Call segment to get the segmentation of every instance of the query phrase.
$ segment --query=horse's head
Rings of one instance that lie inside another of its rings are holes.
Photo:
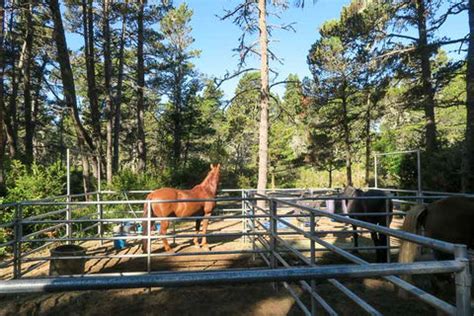
[[[352,186],[348,185],[346,185],[341,195],[343,197],[356,197],[360,196],[362,191]],[[348,213],[349,210],[354,202],[354,200],[352,199],[346,199],[342,200],[343,213]]]
[[[202,184],[206,186],[208,190],[209,190],[215,194],[217,193],[217,189],[219,184],[220,174],[220,169],[221,165],[219,164],[214,165],[214,164],[209,165],[211,170],[210,170],[206,178],[203,182]]]
[[[346,187],[345,185],[343,192],[342,191],[342,196],[346,197],[350,197],[354,196],[355,192],[356,194],[357,189],[349,185],[347,185]]]

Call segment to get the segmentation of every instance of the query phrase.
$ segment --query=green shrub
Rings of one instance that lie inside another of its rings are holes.
[[[64,167],[59,161],[49,166],[45,166],[34,164],[30,168],[18,161],[14,160],[9,167],[6,179],[7,191],[6,195],[2,200],[3,203],[11,203],[32,200],[42,199],[59,195],[65,194],[66,171]],[[48,206],[26,206],[22,208],[23,218],[44,213],[58,209],[58,207]],[[4,223],[13,221],[14,217],[15,207],[0,210],[0,222]],[[36,225],[24,225],[23,229],[24,235],[42,228],[46,226],[40,224]],[[6,242],[11,236],[11,230],[0,229],[0,243]],[[5,255],[5,249],[0,249],[0,255]]]

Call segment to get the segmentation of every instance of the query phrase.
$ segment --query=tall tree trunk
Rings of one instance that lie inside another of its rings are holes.
[[[25,131],[24,142],[25,149],[24,162],[29,166],[33,161],[33,143],[34,129],[32,119],[32,99],[31,92],[32,88],[31,81],[31,66],[34,61],[32,56],[34,29],[32,15],[33,6],[31,1],[26,1],[25,15],[26,23],[25,52],[23,66],[24,108]]]
[[[43,56],[41,66],[37,69],[36,74],[35,80],[36,84],[35,91],[33,99],[33,103],[31,123],[30,127],[32,131],[33,139],[32,141],[34,145],[34,137],[36,129],[37,124],[37,120],[40,107],[40,104],[41,100],[40,100],[42,84],[45,70],[48,62],[48,58],[47,56]]]
[[[103,35],[104,41],[103,45],[104,63],[104,80],[106,104],[107,119],[106,132],[106,137],[107,141],[106,148],[106,178],[109,185],[112,183],[112,163],[113,147],[112,132],[114,116],[113,115],[113,100],[111,84],[112,72],[111,47],[109,16],[110,4],[109,0],[103,0]]]
[[[462,188],[464,192],[474,192],[474,0],[469,0],[468,14],[469,18],[469,32],[467,61],[466,82],[466,89],[467,95],[466,94],[467,103],[466,101],[467,116],[465,136],[465,145],[463,158],[462,179]]]
[[[95,54],[94,31],[93,0],[82,0],[82,8],[83,14],[82,18],[83,26],[84,48],[84,52],[86,63],[87,85],[87,93],[89,101],[89,105],[91,114],[91,121],[93,137],[93,142],[95,147],[98,151],[98,163],[101,163],[102,159],[102,152],[101,148],[102,144],[102,137],[100,119],[100,113],[98,97],[95,67]],[[99,168],[95,166],[95,173],[97,174]]]
[[[174,168],[180,167],[182,160],[182,131],[182,111],[181,113],[182,105],[182,93],[181,89],[182,85],[182,78],[178,70],[174,77],[174,83],[173,100],[174,104],[173,115],[173,159],[172,163]]]
[[[262,194],[266,188],[267,184],[268,170],[268,132],[269,126],[268,122],[269,102],[269,73],[268,50],[268,34],[266,17],[267,13],[266,8],[266,0],[258,0],[259,18],[259,36],[260,46],[261,64],[260,73],[261,79],[260,102],[260,112],[259,135],[258,176],[257,191]]]
[[[347,99],[344,95],[342,98],[342,111],[343,116],[342,120],[344,136],[344,141],[346,153],[346,181],[348,186],[353,186],[352,175],[352,151],[350,137],[349,119],[348,114],[347,103]]]
[[[19,84],[17,78],[17,69],[16,65],[17,59],[17,49],[15,46],[15,42],[12,38],[11,43],[10,51],[12,52],[11,61],[11,71],[10,69],[11,77],[10,79],[11,83],[11,91],[5,118],[7,137],[10,158],[14,159],[17,158],[17,135],[18,127],[16,111],[16,104],[18,93],[18,88]],[[13,9],[10,18],[9,29],[9,33],[12,34],[15,17]]]
[[[365,136],[365,148],[365,182],[366,186],[370,186],[370,176],[371,154],[371,135],[370,131],[371,121],[371,93],[369,92],[368,91],[366,103],[367,108],[366,109]]]
[[[144,71],[144,54],[143,50],[144,46],[144,14],[145,0],[139,0],[139,10],[137,20],[138,27],[137,56],[137,126],[137,148],[138,158],[137,171],[146,171],[146,148],[144,128],[144,90],[145,86]]]
[[[114,123],[113,130],[114,128],[114,133],[113,142],[114,140],[113,149],[114,150],[113,157],[112,166],[113,172],[117,172],[119,168],[120,135],[121,127],[121,112],[122,94],[124,71],[124,60],[125,40],[126,32],[128,0],[125,0],[125,7],[122,16],[122,26],[118,58],[119,62],[118,68],[117,89],[116,88],[117,94],[115,100]]]
[[[86,150],[86,145],[94,153],[95,149],[92,138],[88,134],[81,122],[77,105],[77,101],[75,89],[75,85],[64,31],[59,3],[58,0],[49,0],[49,6],[51,11],[52,19],[54,23],[53,37],[56,44],[57,54],[57,58],[60,66],[60,70],[63,87],[63,94],[65,99],[66,105],[70,111],[72,116],[79,148],[82,152]],[[86,155],[81,155],[83,163],[84,184],[84,189],[87,193],[88,173],[88,163]]]
[[[5,128],[4,123],[6,111],[5,111],[4,88],[4,71],[5,67],[4,52],[4,33],[5,11],[5,0],[0,0],[0,194],[3,194],[5,190],[4,167],[5,145],[6,141],[4,132]]]
[[[333,170],[331,166],[330,169],[328,171],[328,188],[332,188],[332,174]]]
[[[435,152],[437,145],[437,136],[435,116],[435,102],[434,98],[435,92],[432,83],[432,74],[430,60],[430,49],[428,46],[428,39],[426,17],[426,13],[425,0],[417,0],[417,20],[419,39],[418,45],[419,47],[419,55],[421,66],[421,73],[422,89],[423,93],[422,98],[423,106],[425,114],[425,138],[426,150],[429,154]]]

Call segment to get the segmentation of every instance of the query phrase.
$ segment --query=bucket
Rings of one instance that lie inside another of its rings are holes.
[[[64,275],[83,274],[84,272],[85,263],[86,259],[82,258],[78,259],[51,259],[50,263],[49,276]],[[67,257],[84,256],[86,252],[86,249],[80,246],[76,245],[62,245],[50,250],[51,257]]]
[[[132,229],[132,224],[129,222],[124,222],[123,227],[123,232],[126,234],[130,234]]]
[[[136,233],[141,234],[143,232],[143,228],[141,224],[137,224],[136,227]]]
[[[125,248],[126,246],[126,239],[114,239],[114,247],[116,250],[120,250]],[[121,234],[115,234],[112,236],[117,237],[121,237],[125,235]]]

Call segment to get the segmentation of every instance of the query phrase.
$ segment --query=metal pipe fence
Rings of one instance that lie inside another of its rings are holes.
[[[471,285],[466,247],[419,236],[358,220],[362,216],[383,216],[388,220],[392,216],[405,216],[403,211],[376,213],[337,214],[326,211],[328,201],[380,199],[395,200],[399,203],[419,203],[420,199],[433,200],[447,197],[441,194],[417,196],[416,192],[401,191],[415,195],[351,198],[338,196],[338,190],[325,189],[283,190],[267,190],[264,195],[257,194],[256,190],[226,190],[227,197],[203,200],[107,200],[107,195],[117,195],[114,191],[95,191],[96,200],[85,200],[85,194],[37,201],[28,201],[7,205],[15,210],[14,222],[1,224],[0,228],[15,228],[12,239],[0,245],[4,247],[12,247],[13,257],[8,263],[13,266],[14,280],[0,281],[0,293],[9,293],[90,289],[92,282],[96,288],[120,288],[162,286],[179,286],[205,284],[252,282],[274,282],[274,287],[280,281],[294,298],[305,314],[314,315],[320,307],[333,316],[336,312],[317,291],[316,279],[327,279],[330,284],[368,313],[378,315],[378,311],[335,278],[381,277],[413,295],[422,301],[449,314],[468,315]],[[323,234],[330,234],[334,236],[370,233],[371,231],[389,236],[387,246],[363,246],[356,249],[371,251],[378,249],[387,249],[387,261],[396,246],[391,245],[390,240],[405,240],[454,255],[454,260],[408,264],[387,263],[383,264],[370,264],[349,251],[356,248],[334,244],[324,239]],[[101,260],[110,258],[125,259],[144,259],[146,263],[146,276],[122,273],[120,278],[111,275],[89,276],[85,278],[65,277],[50,279],[33,279],[27,275],[31,270],[30,263],[43,264],[53,260]],[[152,259],[175,256],[213,256],[238,254],[261,258],[268,268],[237,272],[238,277],[231,276],[235,271],[157,273],[152,270]],[[230,237],[242,240],[244,248],[232,250],[197,251],[172,253],[157,253],[152,251],[152,242],[164,237],[182,240],[203,236],[218,238]],[[60,243],[74,243],[99,242],[106,245],[117,240],[128,240],[130,247],[146,240],[147,248],[141,253],[112,253],[108,251],[103,254],[87,253],[83,256],[61,257],[38,253]],[[402,280],[394,275],[454,273],[456,280],[456,305],[452,305]],[[157,203],[191,202],[213,201],[230,215],[194,216],[180,218],[156,217],[151,214],[151,205]],[[186,227],[165,235],[152,232],[153,222],[165,220],[174,223],[189,222],[206,219],[212,222],[231,221],[240,225],[241,229],[218,231],[211,228],[207,234],[190,233]],[[135,233],[124,236],[113,236],[109,226],[124,223],[135,223],[147,227],[146,234]],[[334,267],[319,266],[317,253],[331,252],[353,263]],[[360,227],[352,230],[318,229],[318,221],[322,217],[339,224]],[[311,297],[309,308],[297,296],[292,288],[294,281]],[[25,208],[49,208],[58,208],[48,212],[29,216],[22,216]],[[134,213],[133,206],[139,206],[142,211],[144,204],[148,212],[144,216]],[[305,200],[321,203],[316,207],[301,205]],[[293,242],[295,236],[308,243],[299,246]],[[255,204],[259,200],[265,201],[268,206],[261,208]],[[126,194],[144,194],[148,191],[128,191]],[[296,268],[290,257],[297,258],[300,262]],[[58,233],[45,238],[40,236],[52,232]],[[225,205],[242,207],[226,209]],[[303,219],[303,226],[296,222]]]

